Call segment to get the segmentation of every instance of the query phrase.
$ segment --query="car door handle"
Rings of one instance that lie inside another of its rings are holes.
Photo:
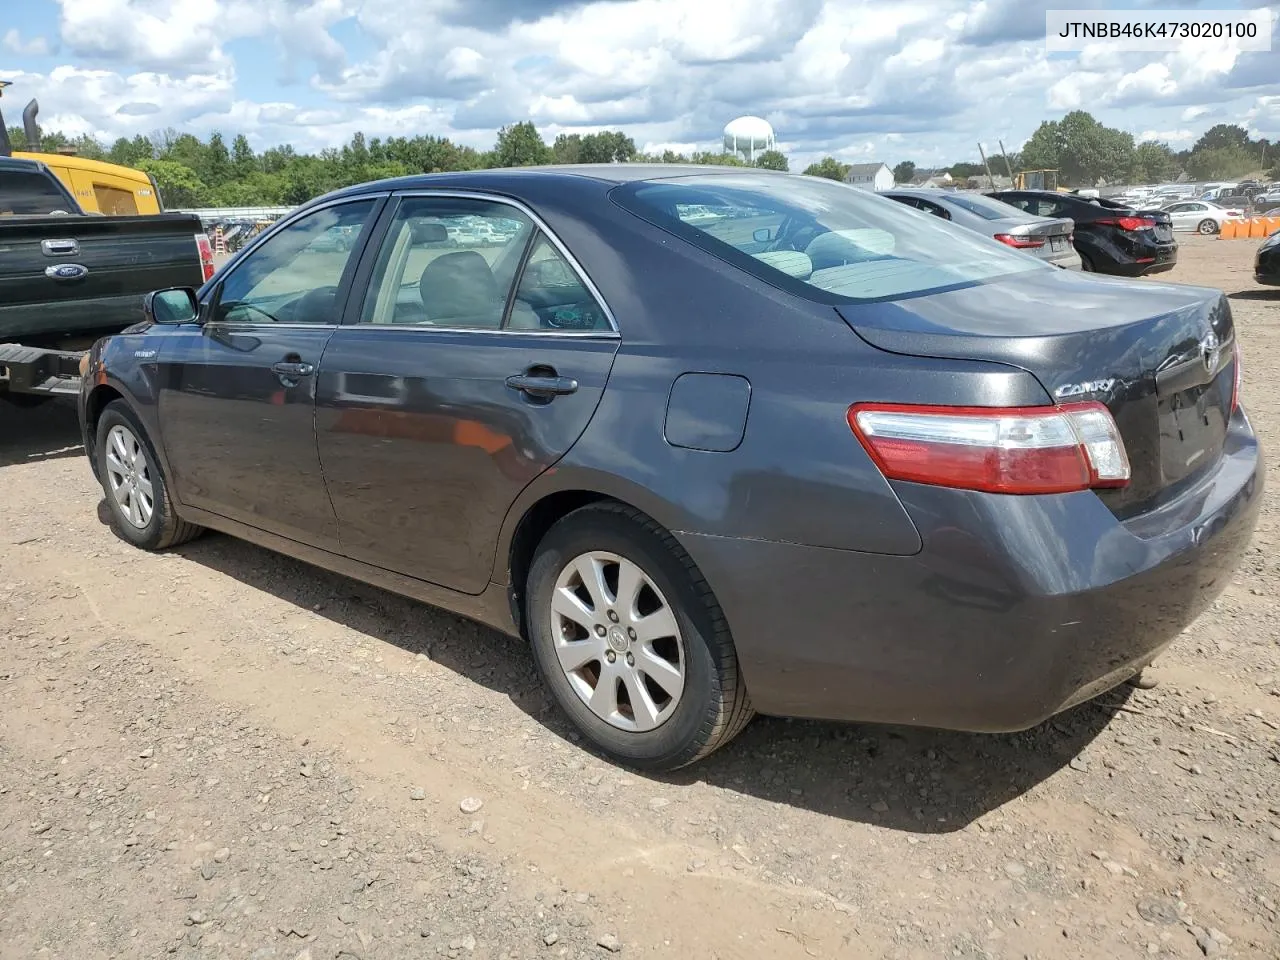
[[[306,377],[311,375],[314,371],[314,367],[310,363],[301,362],[281,361],[273,364],[272,368],[274,372],[281,376],[292,378]]]
[[[506,377],[505,383],[510,387],[533,397],[548,398],[563,395],[571,394],[577,391],[579,384],[575,379],[558,376],[543,376],[523,374]]]

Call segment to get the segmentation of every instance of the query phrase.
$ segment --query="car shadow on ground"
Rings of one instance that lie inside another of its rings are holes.
[[[22,463],[84,455],[74,401],[59,398],[46,401],[34,406],[24,406],[0,397],[0,468]]]
[[[1020,796],[1067,765],[1105,728],[1132,691],[1126,685],[1027,732],[991,735],[758,717],[732,744],[692,768],[669,775],[637,774],[661,783],[683,786],[701,781],[734,792],[835,817],[915,833],[951,833]],[[416,654],[421,653],[463,678],[501,693],[555,735],[582,745],[581,738],[545,693],[525,644],[471,621],[317,568],[228,536],[209,534],[176,549],[187,559],[353,630]],[[108,506],[101,500],[98,517],[108,523]]]
[[[1265,289],[1247,289],[1227,294],[1228,298],[1234,300],[1262,301],[1276,303],[1280,303],[1280,287]]]

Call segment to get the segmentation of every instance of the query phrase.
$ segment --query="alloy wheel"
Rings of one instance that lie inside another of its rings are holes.
[[[576,695],[598,718],[623,731],[641,733],[660,727],[676,710],[686,686],[686,660],[684,642],[676,614],[657,585],[637,564],[618,554],[594,551],[579,555],[563,567],[556,581],[551,604],[551,630],[558,662]]]
[[[1217,232],[1218,227],[1214,221],[1206,219],[1199,224],[1198,232],[1203,235],[1211,235]]]
[[[106,445],[105,466],[111,492],[115,500],[118,513],[134,527],[144,530],[151,521],[155,507],[151,470],[144,448],[133,432],[123,425],[117,424],[109,431]]]

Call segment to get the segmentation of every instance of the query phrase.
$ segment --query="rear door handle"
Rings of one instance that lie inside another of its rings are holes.
[[[314,368],[311,364],[303,362],[280,361],[273,364],[272,368],[274,372],[281,376],[292,378],[308,377],[314,372]]]
[[[579,386],[578,381],[570,378],[557,376],[542,376],[522,374],[507,377],[505,383],[510,387],[533,397],[548,398],[575,393]]]

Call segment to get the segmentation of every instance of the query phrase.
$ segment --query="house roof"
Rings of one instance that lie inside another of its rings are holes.
[[[887,169],[887,165],[883,163],[863,163],[849,165],[848,172],[849,175],[873,175],[883,168]]]

